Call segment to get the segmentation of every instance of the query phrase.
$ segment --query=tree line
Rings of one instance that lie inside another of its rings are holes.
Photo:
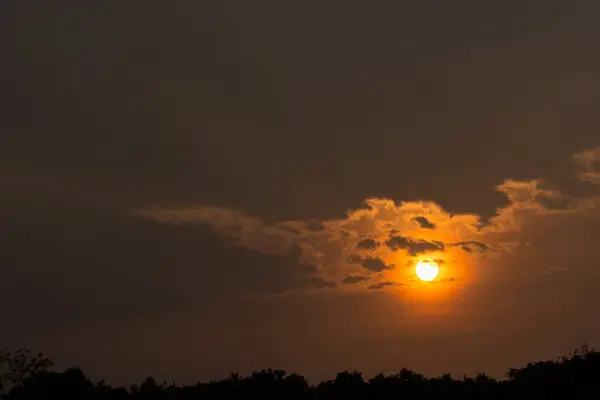
[[[227,379],[185,386],[158,382],[150,376],[139,385],[135,384],[128,388],[111,386],[103,381],[93,383],[79,367],[58,371],[53,370],[53,362],[41,353],[35,354],[26,349],[10,351],[0,351],[0,400],[131,400],[272,399],[307,400],[344,399],[482,399],[600,399],[600,353],[585,344],[569,354],[553,360],[532,362],[521,368],[511,368],[504,379],[495,379],[483,373],[457,379],[448,374],[437,377],[427,377],[404,367],[396,374],[380,374],[366,380],[359,371],[345,371],[338,373],[334,379],[311,386],[303,376],[281,370],[266,369],[245,377],[233,372]]]

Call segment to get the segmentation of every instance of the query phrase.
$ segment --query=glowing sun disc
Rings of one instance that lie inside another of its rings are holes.
[[[423,281],[430,281],[434,280],[437,276],[439,272],[439,267],[435,261],[431,260],[422,260],[417,263],[416,268],[416,276]]]

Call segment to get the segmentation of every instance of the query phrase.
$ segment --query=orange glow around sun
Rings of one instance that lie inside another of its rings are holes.
[[[402,283],[393,293],[410,306],[411,314],[424,316],[450,316],[460,314],[464,308],[462,294],[467,286],[472,282],[473,261],[454,249],[446,249],[445,251],[435,252],[412,258],[405,266],[390,272],[389,279]]]

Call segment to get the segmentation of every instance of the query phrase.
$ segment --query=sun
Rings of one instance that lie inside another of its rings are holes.
[[[416,268],[416,276],[423,281],[430,281],[434,280],[437,276],[439,272],[439,267],[435,261],[427,259],[429,260],[422,260],[417,263]]]

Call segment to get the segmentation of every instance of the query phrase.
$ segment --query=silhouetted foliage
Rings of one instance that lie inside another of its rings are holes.
[[[34,355],[27,349],[18,349],[18,350],[7,352],[0,350],[0,393],[4,389],[21,385],[25,383],[28,379],[31,379],[37,375],[44,372],[53,367],[53,362],[41,353]]]
[[[23,349],[11,352],[0,352],[0,381],[9,392],[1,396],[6,400],[136,400],[269,399],[313,400],[330,399],[372,399],[376,400],[401,399],[579,399],[600,399],[600,353],[585,345],[568,355],[552,360],[529,363],[524,368],[509,368],[506,379],[498,380],[481,373],[473,377],[466,376],[461,379],[455,379],[449,374],[429,378],[403,367],[398,373],[387,375],[380,373],[366,381],[359,371],[345,371],[338,373],[334,379],[310,386],[304,377],[279,370],[263,370],[244,377],[234,372],[222,380],[188,386],[178,386],[164,382],[160,383],[148,376],[140,385],[132,385],[129,389],[112,387],[102,380],[95,384],[78,368],[69,368],[62,372],[51,371],[52,362],[41,354],[34,356],[28,351]]]

